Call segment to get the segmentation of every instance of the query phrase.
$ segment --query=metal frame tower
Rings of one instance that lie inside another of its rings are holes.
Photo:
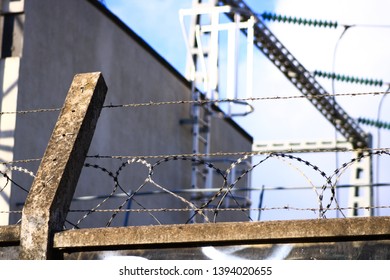
[[[212,117],[229,118],[233,116],[246,115],[252,111],[251,105],[247,103],[242,103],[227,102],[228,106],[225,111],[215,111],[213,101],[220,98],[220,87],[226,85],[226,94],[225,98],[235,100],[238,96],[237,76],[238,76],[239,31],[244,29],[248,36],[246,42],[246,58],[247,62],[246,77],[246,97],[252,97],[253,61],[253,29],[254,21],[252,17],[243,22],[237,13],[233,22],[222,22],[221,18],[224,14],[232,12],[230,6],[217,6],[217,1],[213,0],[207,1],[195,0],[191,9],[180,10],[180,21],[188,52],[186,77],[192,82],[192,97],[194,101],[206,100],[210,101],[201,105],[197,103],[193,104],[191,110],[191,118],[187,120],[181,120],[182,124],[192,124],[193,141],[192,152],[196,154],[210,154],[210,137]],[[213,185],[213,174],[211,170],[194,162],[192,169],[192,188],[197,189],[211,189]],[[226,34],[228,43],[226,53],[228,58],[226,70],[227,78],[226,83],[223,85],[219,78],[219,57],[221,53],[219,46],[222,32]],[[235,105],[240,106],[240,112],[236,110]],[[232,181],[234,181],[234,176],[230,176]],[[212,159],[204,159],[210,161]]]
[[[235,28],[228,43],[232,49],[228,56],[231,60],[227,63],[231,70],[228,70],[229,81],[234,81],[228,86],[231,90],[228,94],[228,98],[237,98],[237,73],[235,69],[237,62],[237,34],[238,30],[242,32],[247,36],[248,44],[257,47],[315,107],[335,128],[346,140],[345,144],[355,149],[354,156],[359,159],[365,148],[371,148],[370,137],[359,126],[341,107],[316,80],[313,76],[288,50],[266,26],[260,18],[241,0],[210,0],[207,4],[199,0],[193,0],[193,9],[181,13],[181,20],[185,14],[193,16],[188,32],[184,32],[189,53],[189,59],[187,76],[193,83],[193,100],[198,100],[203,96],[196,88],[203,83],[204,97],[211,100],[218,98],[218,31],[227,28],[227,24],[219,23],[219,14],[224,13],[230,18]],[[360,207],[367,207],[372,206],[373,197],[372,192],[372,166],[370,157],[363,157],[353,166],[351,181],[356,186],[350,189],[348,206],[354,208],[348,211],[348,216],[369,216],[373,213],[366,211],[360,212],[354,209]],[[204,153],[209,152],[210,118],[210,108],[205,108],[206,116],[202,120],[199,106],[195,105],[192,110],[193,128],[193,153],[200,153],[199,142],[205,143]],[[303,141],[297,146],[305,146],[294,150],[297,152],[321,151],[324,142]],[[254,151],[265,151],[271,147],[255,142]],[[198,180],[196,174],[201,173],[195,165],[192,179],[194,187],[198,186]],[[325,141],[329,147],[336,149],[340,147],[340,142]],[[248,54],[249,60],[247,69],[251,69],[252,65],[253,55],[248,47]],[[251,92],[251,85],[253,77],[250,75],[247,82],[247,89]],[[207,179],[206,187],[212,182],[211,175],[203,173]],[[203,42],[202,36],[209,36],[207,47]],[[203,142],[200,136],[201,131],[207,131]],[[201,125],[208,129],[201,130]],[[315,145],[304,145],[309,142]],[[229,108],[228,114],[233,115]],[[182,20],[183,31],[185,25]]]

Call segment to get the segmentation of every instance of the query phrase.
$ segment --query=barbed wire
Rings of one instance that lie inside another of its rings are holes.
[[[310,207],[298,207],[286,205],[286,206],[267,207],[255,208],[248,207],[232,208],[221,208],[217,210],[210,208],[198,208],[194,209],[186,208],[153,208],[145,209],[147,208],[137,209],[96,209],[91,212],[91,209],[70,209],[69,212],[74,213],[83,213],[87,212],[102,213],[110,213],[114,212],[121,213],[135,213],[158,212],[190,212],[194,211],[213,212],[217,211],[220,212],[225,212],[258,211],[265,211],[284,210],[305,211],[318,212],[318,208]],[[384,205],[380,206],[366,206],[344,207],[332,207],[328,209],[328,211],[351,210],[368,210],[366,211],[377,209],[390,209],[390,205]],[[1,210],[0,214],[22,214],[22,210],[8,210],[10,211]]]
[[[137,209],[97,209],[91,212],[96,213],[144,213],[159,212],[163,213],[172,212],[194,212],[192,211],[213,212],[217,211],[220,212],[237,212],[248,211],[246,212],[255,211],[278,211],[282,210],[293,211],[314,212],[314,213],[318,212],[318,208],[310,207],[301,207],[289,206],[287,205],[285,206],[266,207],[258,208],[243,207],[237,208],[221,208],[217,210],[210,208],[200,208],[196,209],[182,208],[153,208],[145,209],[147,208]],[[353,210],[366,210],[368,211],[378,209],[390,209],[390,205],[382,205],[380,206],[367,206],[345,207],[333,207],[328,209],[328,211],[337,211],[344,210],[342,211]],[[1,210],[0,214],[22,214],[22,210]],[[70,209],[69,212],[72,213],[83,213],[91,211],[90,209]]]
[[[220,152],[200,154],[188,153],[189,154],[153,155],[88,155],[87,158],[104,159],[114,159],[127,160],[114,172],[96,164],[85,163],[85,167],[92,167],[108,175],[114,183],[110,193],[89,210],[74,223],[67,221],[77,229],[81,223],[93,213],[108,211],[100,208],[119,191],[127,195],[124,201],[113,212],[105,226],[110,226],[117,215],[125,210],[135,210],[148,213],[158,224],[162,222],[146,207],[135,198],[146,185],[150,185],[184,203],[183,211],[191,211],[192,216],[187,220],[187,224],[194,216],[200,216],[207,222],[211,221],[205,212],[213,211],[212,221],[216,222],[219,211],[231,211],[229,209],[238,209],[251,219],[246,212],[255,208],[242,207],[233,192],[237,187],[238,183],[256,168],[271,158],[279,158],[283,160],[290,160],[304,165],[317,172],[324,180],[323,186],[318,190],[307,176],[298,167],[293,166],[310,184],[317,197],[318,208],[301,208],[310,211],[317,212],[319,218],[326,218],[325,213],[330,210],[338,210],[344,216],[342,211],[351,208],[339,207],[335,191],[338,181],[347,168],[363,158],[375,155],[389,155],[390,148],[369,148],[361,149],[332,148],[326,149],[310,150],[314,152],[318,151],[325,152],[361,152],[360,156],[351,160],[335,170],[333,174],[329,175],[313,164],[306,160],[290,154],[296,152],[292,149],[276,152],[271,150],[267,151],[256,151]],[[153,178],[155,169],[168,161],[187,161],[197,165],[202,165],[206,168],[210,169],[222,179],[221,186],[205,200],[199,204],[157,183]],[[336,94],[308,95],[277,96],[208,100],[209,99],[197,100],[159,101],[153,102],[121,104],[115,105],[111,104],[102,106],[107,109],[124,108],[190,104],[194,105],[217,104],[227,102],[249,102],[273,100],[318,99],[330,97],[348,97],[367,96],[388,95],[389,91],[383,92],[340,93]],[[148,173],[144,181],[134,189],[126,190],[119,182],[118,177],[125,168],[136,163],[140,164],[147,168]],[[228,176],[240,163],[248,158],[261,155],[266,157],[240,173],[232,182],[228,182]],[[8,162],[0,162],[12,171],[19,171],[35,177],[32,172],[24,168],[13,166],[15,164],[37,162],[43,159],[33,159],[16,160]],[[231,163],[227,169],[218,168],[212,161],[211,157],[233,157],[240,157]],[[63,108],[53,108],[49,109],[38,109],[9,112],[0,112],[0,116],[8,114],[23,114],[53,112],[58,112]],[[19,185],[8,176],[6,172],[0,172],[6,179],[5,185],[0,187],[0,193],[11,183],[28,193],[27,189]],[[229,197],[237,207],[223,208],[222,204]],[[136,203],[141,209],[123,209],[130,201]],[[329,200],[325,204],[324,197],[325,191],[330,191]],[[286,206],[273,208],[258,208],[263,210],[280,209],[286,209]],[[146,162],[153,159],[157,159],[155,163]],[[290,210],[298,209],[290,206]],[[163,212],[175,212],[165,210]],[[335,203],[336,207],[331,207]]]
[[[197,216],[201,216],[205,222],[217,222],[218,218],[218,214],[222,211],[234,211],[229,209],[240,209],[244,214],[248,220],[251,220],[250,214],[246,211],[257,209],[248,207],[239,202],[236,191],[240,189],[238,183],[254,170],[270,159],[275,158],[285,161],[290,161],[296,164],[290,164],[302,176],[309,182],[317,200],[317,207],[301,208],[300,209],[314,212],[318,214],[318,218],[326,218],[327,211],[338,210],[344,218],[345,217],[344,210],[353,209],[350,207],[340,207],[338,203],[335,191],[341,176],[354,164],[368,157],[375,156],[390,155],[389,150],[381,150],[371,149],[360,153],[358,156],[346,162],[336,169],[332,174],[328,174],[322,170],[316,165],[300,157],[294,155],[283,153],[271,153],[266,155],[256,163],[249,167],[243,167],[237,172],[236,170],[234,179],[229,181],[229,175],[234,169],[249,158],[248,154],[235,160],[225,168],[218,167],[215,163],[206,159],[201,159],[197,157],[173,156],[160,158],[154,163],[149,162],[142,158],[134,158],[122,163],[116,171],[111,171],[97,164],[86,163],[85,166],[101,171],[113,180],[113,187],[110,193],[105,196],[101,196],[101,200],[95,206],[88,210],[74,211],[77,212],[84,212],[84,214],[78,221],[74,223],[77,227],[93,213],[106,212],[113,212],[105,226],[110,226],[119,213],[128,212],[133,212],[123,208],[130,202],[134,202],[141,208],[137,209],[132,209],[136,212],[148,213],[158,224],[163,224],[152,212],[179,212],[179,210],[168,210],[176,208],[157,208],[149,209],[143,205],[143,203],[137,200],[137,197],[148,194],[167,194],[183,203],[182,211],[190,212],[191,214],[186,223],[187,223]],[[212,170],[221,180],[218,187],[208,193],[201,201],[186,198],[178,192],[163,186],[154,179],[155,172],[157,167],[171,161],[186,161],[192,164],[201,165]],[[126,168],[137,163],[146,168],[147,175],[143,181],[137,186],[133,186],[127,182],[123,183],[128,187],[125,189],[123,184],[119,182],[119,177]],[[304,171],[296,166],[299,164],[316,172],[323,181],[322,187],[316,187],[309,177]],[[124,199],[114,211],[101,209],[103,205],[112,197],[121,198],[115,194],[121,192]],[[298,207],[282,206],[268,208],[270,207],[258,208],[265,210],[290,209],[290,210],[299,209]],[[155,187],[158,192],[149,191],[142,193],[141,190],[147,185]],[[386,207],[380,206],[372,207],[352,207],[355,209],[385,209]],[[222,204],[229,198],[235,205],[227,208]],[[211,212],[213,217],[206,215]]]
[[[7,186],[11,183],[15,186],[20,189],[26,193],[30,192],[24,187],[18,183],[13,179],[12,179],[10,175],[9,176],[10,171],[17,171],[28,175],[32,177],[35,177],[34,173],[29,170],[28,169],[16,166],[9,166],[5,165],[5,170],[0,170],[0,175],[3,177],[1,178],[5,178],[5,183],[1,186],[0,187],[0,193],[4,191]]]
[[[42,160],[42,158],[37,158],[33,159],[23,159],[19,160],[7,161],[0,162],[0,165],[12,165],[22,163],[26,163],[37,162]]]
[[[223,152],[201,153],[193,153],[171,154],[147,155],[98,155],[100,154],[92,155],[87,155],[86,158],[107,159],[116,159],[120,160],[127,159],[158,159],[170,157],[174,158],[187,157],[201,158],[222,157],[245,156],[253,156],[266,155],[275,152],[271,149],[263,151],[251,151]],[[310,149],[310,151],[314,153],[319,152],[366,152],[385,151],[390,152],[390,147],[385,147],[381,148],[332,148]],[[0,165],[11,165],[21,163],[26,163],[37,162],[42,160],[42,158],[35,158],[31,159],[23,159],[19,160],[7,161],[0,162]],[[292,148],[290,149],[282,150],[277,152],[286,153],[300,153]]]
[[[241,102],[248,102],[276,100],[306,99],[318,99],[330,97],[352,97],[365,96],[372,95],[370,96],[386,95],[390,92],[379,91],[377,92],[367,92],[345,93],[327,93],[319,95],[314,95],[310,94],[304,95],[278,96],[259,97],[239,98],[231,98],[211,100],[207,99],[199,100],[187,100],[165,101],[152,101],[141,103],[115,104],[110,104],[102,106],[107,109],[117,108],[125,108],[129,107],[133,108],[138,107],[161,106],[170,105],[194,105],[192,104],[203,105],[213,103],[218,104],[218,103]],[[56,112],[61,111],[62,107],[60,108],[44,108],[27,110],[13,111],[8,111],[0,112],[0,116],[8,114],[26,114],[35,113]]]
[[[388,209],[390,206],[339,207],[335,191],[339,180],[349,167],[365,158],[373,156],[390,155],[389,149],[367,149],[357,156],[344,163],[330,174],[323,171],[316,165],[300,157],[286,153],[274,152],[266,155],[256,163],[248,167],[242,166],[239,171],[235,168],[248,159],[250,155],[245,155],[231,162],[227,167],[221,168],[211,161],[197,157],[173,156],[159,158],[155,163],[149,162],[142,158],[133,158],[121,163],[114,172],[96,163],[85,163],[85,167],[99,171],[112,180],[113,186],[109,194],[100,196],[100,198],[91,198],[91,200],[98,199],[97,205],[87,210],[73,209],[69,213],[84,213],[75,223],[67,218],[67,222],[76,228],[93,213],[105,213],[112,212],[105,226],[110,226],[119,213],[133,212],[146,213],[159,224],[163,224],[153,212],[190,212],[191,214],[186,223],[196,216],[202,217],[205,222],[217,222],[218,215],[222,212],[231,211],[240,211],[245,214],[246,219],[251,220],[249,211],[287,210],[308,211],[318,214],[318,218],[326,218],[327,211],[339,211],[344,218],[343,210],[376,209]],[[308,181],[317,198],[317,207],[296,207],[287,205],[275,207],[248,207],[239,202],[236,191],[240,190],[238,183],[254,170],[272,158],[290,162],[286,162]],[[192,164],[201,165],[214,171],[222,180],[213,191],[209,191],[206,197],[199,201],[187,198],[174,190],[163,186],[154,179],[156,169],[161,165],[173,161],[186,161]],[[182,208],[172,208],[168,207],[156,208],[145,207],[138,197],[145,195],[142,191],[146,185],[155,187],[159,194],[166,193],[183,204]],[[147,174],[144,180],[137,186],[128,182],[121,183],[119,178],[126,168],[130,167],[136,163],[146,168]],[[14,166],[6,166],[6,171],[0,172],[6,179],[5,185],[0,188],[0,193],[11,182],[28,194],[27,189],[19,185],[7,175],[8,171],[17,171],[35,177],[34,173],[25,168]],[[322,187],[317,187],[298,165],[299,164],[316,172],[323,180]],[[104,204],[113,197],[120,198],[118,192],[123,194],[121,203],[114,209],[103,209]],[[139,209],[123,209],[131,201],[138,205]],[[0,213],[20,214],[20,211],[9,210],[11,211],[0,211]],[[236,205],[223,206],[223,203],[228,199]],[[229,175],[235,170],[235,177],[229,181]],[[325,192],[329,193],[325,202]],[[213,213],[212,217],[208,217],[207,213]]]
[[[12,111],[8,111],[0,112],[0,118],[2,115],[13,114],[25,114],[38,113],[53,112],[57,112],[62,110],[62,106],[61,108],[46,108],[34,109],[26,110]]]
[[[379,95],[386,95],[390,92],[384,92],[380,91],[378,92],[372,92],[350,93],[339,93],[333,94],[329,93],[318,95],[307,94],[307,95],[276,96],[260,97],[236,98],[231,98],[211,100],[207,99],[201,100],[189,100],[169,101],[165,101],[153,102],[153,101],[142,103],[135,103],[112,105],[106,105],[102,108],[115,108],[138,107],[155,106],[172,105],[195,104],[199,105],[203,105],[211,103],[217,103],[240,102],[252,102],[256,101],[279,100],[304,99],[319,99],[329,97],[352,97],[372,95],[374,96]]]
[[[102,213],[121,212],[125,213],[130,212],[134,213],[155,212],[190,212],[194,211],[213,212],[217,211],[220,212],[232,212],[239,211],[237,212],[246,211],[261,211],[284,210],[307,211],[318,212],[318,208],[310,207],[299,207],[289,206],[285,206],[272,207],[252,208],[247,207],[233,208],[221,208],[217,210],[212,208],[199,208],[195,209],[183,208],[161,208],[139,209],[97,209],[92,212]],[[333,207],[328,209],[328,211],[353,210],[362,210],[385,209],[390,209],[390,205],[382,206],[367,206],[345,207]],[[86,209],[72,209],[68,211],[76,213],[81,212],[86,212],[91,211]],[[14,211],[17,212],[22,212],[20,211]]]
[[[271,148],[270,150],[260,151],[252,151],[248,152],[244,151],[232,152],[225,152],[203,153],[194,153],[172,154],[148,155],[92,155],[87,155],[87,158],[114,159],[150,159],[173,158],[186,158],[190,157],[199,158],[224,157],[241,156],[252,156],[265,155],[275,153]],[[310,149],[311,152],[358,152],[370,152],[383,151],[390,152],[390,148],[362,148],[352,149],[344,148],[314,149]],[[300,153],[292,148],[287,150],[279,151],[281,153]]]

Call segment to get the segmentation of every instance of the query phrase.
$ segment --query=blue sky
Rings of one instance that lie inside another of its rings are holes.
[[[267,26],[289,50],[309,71],[320,70],[330,72],[334,63],[335,72],[352,76],[380,79],[390,83],[390,69],[388,65],[390,58],[390,19],[388,15],[389,5],[387,0],[319,0],[315,1],[305,0],[289,0],[270,1],[247,0],[246,3],[259,13],[269,11],[289,16],[335,21],[340,24],[357,25],[347,31],[338,43],[338,40],[344,29],[341,25],[336,29],[307,27],[289,24],[266,22]],[[186,50],[180,27],[178,10],[191,7],[192,0],[105,0],[107,7],[128,25],[180,72],[184,74],[186,57]],[[234,119],[253,136],[255,141],[288,141],[331,140],[335,138],[335,130],[321,114],[307,100],[299,100],[255,102],[255,113],[243,118]],[[275,96],[292,96],[301,94],[295,88],[261,52],[255,50],[254,67],[254,97]],[[254,174],[254,187],[269,186],[294,186],[307,185],[307,181],[296,169],[281,161],[275,161],[263,167]],[[352,118],[362,117],[377,119],[380,96],[366,96],[362,97],[338,97],[337,101]],[[276,191],[265,193],[265,207],[289,205],[293,206],[312,207],[316,197],[313,192],[298,193],[297,199],[291,199],[291,194],[283,195]],[[335,154],[303,154],[299,156],[311,162],[330,174],[336,167]],[[335,93],[367,92],[385,91],[387,86],[373,87],[335,82]],[[380,159],[380,182],[390,182],[390,176],[387,171],[390,160],[383,155]],[[382,121],[390,122],[390,100],[385,99],[381,116]],[[388,148],[390,136],[389,131],[381,130],[380,135],[381,148]],[[374,143],[373,147],[377,149],[378,137],[378,129],[361,125],[364,130],[373,134]],[[383,187],[378,204],[383,205],[388,204],[388,190]],[[331,81],[318,78],[321,85],[331,93]],[[353,154],[343,154],[338,156],[339,164],[348,161]],[[293,218],[296,213],[284,213],[275,218]],[[339,183],[348,184],[350,175],[346,172]],[[311,178],[314,184],[322,184],[322,178]],[[345,205],[346,194],[342,194],[339,200]],[[265,213],[265,218],[273,219],[272,213]],[[279,176],[265,176],[265,174],[275,174],[276,169]],[[309,213],[304,217],[309,218],[316,217]],[[381,210],[381,214],[389,214],[389,211]],[[374,169],[377,162],[374,158]],[[337,41],[339,46],[335,49]]]

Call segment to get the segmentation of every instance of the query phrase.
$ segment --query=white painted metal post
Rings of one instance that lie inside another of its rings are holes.
[[[0,74],[2,78],[1,93],[1,112],[13,112],[17,110],[18,81],[19,77],[19,73],[20,57],[10,57],[5,59],[0,59]],[[0,120],[0,162],[9,162],[13,161],[14,138],[14,134],[16,122],[16,114],[2,114]],[[10,209],[11,183],[7,181],[8,179],[3,176],[0,176],[0,188],[7,186],[0,193],[0,211],[5,212],[0,214],[0,225],[9,225],[9,214],[7,213]],[[1,172],[6,172],[6,174],[10,179],[12,175],[10,170],[7,171],[6,165],[1,165],[0,167]]]
[[[349,197],[348,206],[349,208],[347,214],[348,217],[366,216],[371,216],[373,212],[371,206],[373,205],[372,188],[372,161],[371,156],[367,156],[362,158],[351,166],[351,176],[350,183],[354,186],[350,188],[348,199]],[[362,152],[355,152],[355,158],[359,158]],[[360,209],[363,207],[367,207],[367,209]]]
[[[254,18],[250,17],[247,23],[248,24],[247,33],[247,61],[246,78],[247,76],[246,83],[246,98],[252,98],[253,94],[253,72],[254,50]],[[251,103],[250,101],[247,102]],[[250,110],[250,108],[247,109]]]

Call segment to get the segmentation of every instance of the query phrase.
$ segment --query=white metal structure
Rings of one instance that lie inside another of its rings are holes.
[[[11,112],[16,111],[17,107],[19,70],[21,58],[23,42],[22,38],[23,30],[23,20],[17,27],[14,23],[17,17],[22,18],[24,11],[24,0],[15,1],[9,0],[0,0],[0,7],[1,36],[0,67],[0,107],[1,112]],[[16,118],[16,114],[3,114],[0,119],[0,162],[10,162],[14,160],[14,153]],[[4,212],[0,216],[0,226],[9,224],[10,201],[11,191],[11,183],[7,178],[12,178],[12,171],[4,164],[0,166],[0,171],[6,176],[0,175],[0,212]]]
[[[187,78],[193,82],[193,100],[199,100],[202,96],[207,99],[214,100],[221,97],[219,90],[222,86],[219,77],[220,68],[218,59],[220,55],[219,44],[221,32],[227,32],[227,70],[226,99],[234,99],[238,97],[237,83],[238,73],[238,35],[241,30],[247,35],[247,66],[246,97],[252,97],[253,45],[265,54],[275,65],[308,99],[319,111],[344,137],[347,141],[330,141],[294,142],[261,146],[258,142],[254,144],[254,151],[262,150],[292,152],[307,152],[314,151],[319,152],[331,149],[359,149],[370,148],[369,137],[359,126],[333,99],[326,96],[326,91],[263,23],[261,19],[241,0],[210,0],[207,4],[199,0],[194,0],[192,9],[180,11],[180,20],[188,51]],[[372,207],[372,172],[371,157],[363,157],[353,166],[351,182],[357,186],[350,191],[348,206],[352,208]],[[209,103],[202,118],[199,106],[194,105],[192,112],[194,141],[193,142],[193,153],[200,153],[200,143],[204,144],[204,152],[209,153],[209,141],[211,108]],[[371,211],[363,211],[350,210],[347,216],[371,215]],[[199,186],[196,174],[200,173],[197,167],[193,169],[193,187]],[[226,113],[227,117],[236,115],[232,108],[234,103],[230,102]],[[211,174],[202,173],[206,178],[206,187],[211,188]],[[221,22],[222,14],[226,14],[232,22]],[[201,125],[205,126],[206,137],[200,137]],[[191,18],[189,25],[185,20],[186,16]],[[355,158],[359,158],[359,152],[354,152]],[[203,95],[197,91],[197,87],[202,91]],[[358,187],[358,185],[367,185],[369,187]]]
[[[372,164],[370,156],[362,157],[362,151],[353,151],[353,158],[357,159],[349,168],[351,169],[350,186],[354,186],[349,189],[347,217],[367,216],[371,216],[372,214],[371,206],[373,205],[372,184]],[[270,142],[255,142],[252,149],[254,152],[273,153],[281,152],[288,153],[328,152],[342,150],[353,150],[352,144],[347,141],[324,140],[320,141],[304,141]]]
[[[373,209],[369,207],[373,205],[372,180],[372,161],[371,157],[364,157],[358,161],[353,164],[350,182],[353,187],[350,188],[349,193],[348,207],[349,207],[347,214],[348,217],[366,216],[371,216],[373,213]],[[358,151],[354,152],[355,158],[359,158],[362,152]],[[367,209],[363,208],[367,207]]]
[[[210,143],[211,119],[213,115],[227,117],[245,115],[251,112],[251,106],[246,103],[238,103],[234,101],[238,97],[238,86],[239,46],[239,36],[240,30],[244,30],[247,35],[246,44],[246,94],[243,98],[252,97],[253,77],[253,42],[254,36],[253,29],[254,21],[253,17],[243,21],[239,14],[236,14],[234,22],[223,22],[223,15],[232,11],[229,6],[216,6],[216,1],[212,0],[206,3],[194,0],[192,9],[184,9],[179,11],[180,21],[188,52],[187,68],[186,73],[188,79],[193,83],[192,94],[193,100],[197,101],[204,99],[211,101],[201,106],[197,104],[192,105],[191,121],[186,122],[192,124],[193,140],[193,146],[192,153],[197,154],[210,154]],[[196,189],[213,188],[213,175],[211,170],[195,163],[192,172],[192,187]],[[221,98],[220,88],[226,88],[223,99],[231,99],[225,112],[214,112],[212,101]],[[219,59],[221,55],[220,41],[222,32],[227,34],[227,49],[225,54],[227,58],[226,69],[221,69]],[[226,84],[222,85],[219,78],[221,70],[226,72]],[[239,106],[242,112],[242,105],[246,108],[244,113],[235,111],[235,104]]]
[[[252,150],[256,152],[286,152],[295,153],[318,152],[322,152],[338,150],[345,149],[353,149],[352,144],[347,141],[324,140],[320,141],[317,140],[313,141],[297,141],[275,142],[254,142]]]

